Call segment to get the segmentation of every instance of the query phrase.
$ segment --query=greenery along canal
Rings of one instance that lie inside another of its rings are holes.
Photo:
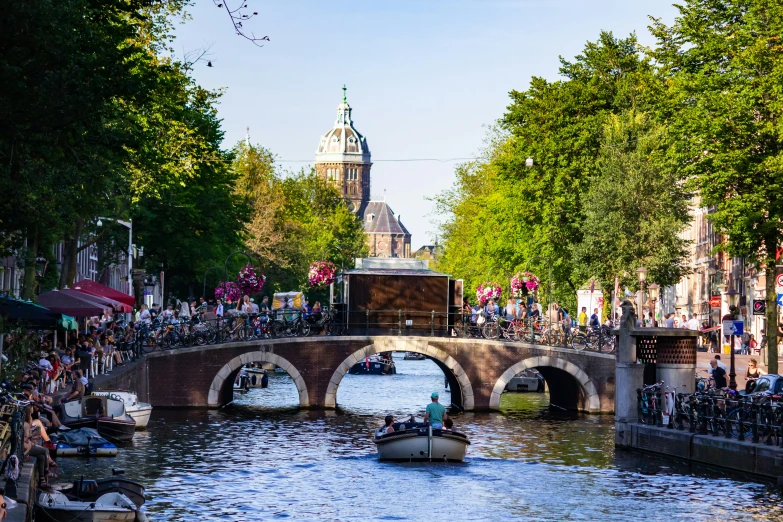
[[[440,369],[430,361],[405,361],[397,354],[398,374],[394,376],[345,376],[338,393],[339,412],[298,412],[296,389],[287,375],[273,374],[268,389],[254,390],[240,397],[232,407],[219,411],[155,411],[148,431],[139,433],[130,448],[124,448],[116,459],[60,459],[67,479],[109,475],[111,467],[122,467],[148,487],[147,511],[157,520],[218,520],[239,521],[287,518],[298,520],[495,520],[648,520],[783,519],[781,491],[772,486],[735,479],[729,473],[695,470],[674,461],[615,451],[613,445],[613,419],[609,416],[558,416],[547,412],[547,397],[539,394],[504,394],[503,413],[456,415],[456,425],[473,440],[464,464],[397,464],[377,462],[371,432],[386,414],[421,416],[432,391],[440,391],[443,402],[448,402]]]

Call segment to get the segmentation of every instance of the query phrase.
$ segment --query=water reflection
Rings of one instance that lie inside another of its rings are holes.
[[[771,520],[783,518],[780,493],[770,486],[734,480],[726,473],[690,469],[674,461],[614,451],[612,419],[608,416],[565,416],[547,411],[547,397],[536,394],[504,394],[499,414],[455,414],[455,425],[472,439],[466,464],[390,464],[377,462],[371,432],[388,412],[398,416],[421,415],[432,391],[439,391],[444,402],[449,400],[440,369],[430,361],[403,361],[399,356],[397,376],[346,376],[338,389],[339,410],[326,412],[298,411],[296,387],[287,375],[273,374],[268,389],[256,389],[236,398],[234,406],[218,411],[155,410],[148,432],[139,433],[132,444],[113,459],[60,460],[68,478],[108,476],[112,467],[126,467],[129,476],[148,485],[148,510],[156,520],[262,520],[273,518],[304,520],[432,519],[489,520],[523,517],[530,520],[731,519],[750,517]]]

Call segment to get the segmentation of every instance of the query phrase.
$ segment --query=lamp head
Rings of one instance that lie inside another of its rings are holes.
[[[638,276],[640,282],[645,282],[646,278],[648,271],[649,270],[642,266],[637,269]]]
[[[659,286],[655,282],[647,287],[648,293],[651,300],[657,300],[659,292]]]

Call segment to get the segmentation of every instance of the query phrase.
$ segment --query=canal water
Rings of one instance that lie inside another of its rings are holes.
[[[127,477],[145,483],[149,499],[145,507],[153,520],[188,521],[222,520],[239,521],[283,519],[302,520],[618,520],[783,520],[783,496],[777,487],[745,480],[727,472],[693,469],[676,461],[617,451],[613,447],[613,419],[609,416],[566,416],[549,412],[544,394],[504,394],[501,413],[455,415],[455,427],[472,439],[465,464],[378,463],[370,434],[389,412],[398,417],[421,416],[432,391],[440,391],[442,403],[450,402],[441,370],[431,361],[405,361],[396,353],[397,376],[346,376],[338,388],[339,411],[298,412],[296,387],[286,374],[272,374],[269,387],[238,396],[231,407],[218,411],[155,411],[147,432],[138,432],[131,446],[122,449],[118,457],[86,460],[60,458],[65,480],[109,476],[112,468],[125,468]]]

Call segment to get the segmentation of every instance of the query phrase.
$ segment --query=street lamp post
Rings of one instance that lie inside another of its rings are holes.
[[[659,293],[659,285],[655,283],[648,286],[648,291],[650,299],[652,303],[652,308],[651,312],[652,316],[651,321],[651,326],[656,328],[657,324],[656,320],[657,312],[657,301]]]
[[[638,317],[642,319],[642,323],[644,326],[643,317],[644,295],[645,290],[644,285],[648,271],[645,267],[642,266],[637,269],[637,272],[640,284],[640,294],[637,300],[638,308]]]
[[[206,280],[207,274],[211,271],[215,269],[220,270],[224,270],[225,272],[225,267],[213,266],[206,270],[204,275],[203,284],[202,296],[205,300],[206,298]]]
[[[736,318],[737,308],[739,303],[740,293],[731,285],[724,295],[725,295],[729,306],[729,314],[725,317],[730,317],[732,320]],[[734,346],[735,336],[732,332],[730,336],[730,357],[729,388],[733,390],[737,389],[735,363],[735,351]]]

